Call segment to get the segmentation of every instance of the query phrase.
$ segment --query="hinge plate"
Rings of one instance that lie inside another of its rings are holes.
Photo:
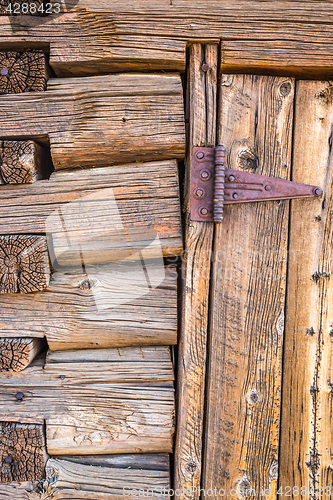
[[[318,197],[323,193],[320,187],[298,183],[291,181],[265,176],[248,172],[224,168],[224,149],[221,145],[216,148],[194,147],[192,151],[191,196],[191,220],[198,221],[209,221],[222,222],[223,205],[250,202],[276,200],[299,198]]]

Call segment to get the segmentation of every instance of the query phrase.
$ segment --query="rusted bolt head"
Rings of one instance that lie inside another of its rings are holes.
[[[201,67],[202,71],[207,72],[209,68],[209,65],[207,63],[203,63]]]
[[[208,214],[208,208],[206,207],[201,207],[199,210],[200,215],[203,216],[207,216]]]
[[[228,178],[228,180],[232,182],[235,181],[235,176],[234,175],[230,175]]]
[[[24,396],[25,395],[21,392],[17,392],[15,396],[17,400],[23,400]]]
[[[0,72],[2,76],[6,76],[8,73],[8,69],[6,68],[2,68]]]
[[[4,461],[5,461],[6,464],[9,464],[13,462],[13,458],[11,456],[7,456]]]
[[[238,198],[238,194],[237,193],[233,193],[232,197],[233,199],[237,199]]]
[[[205,192],[202,188],[198,188],[196,189],[194,195],[195,193],[196,198],[202,198],[204,196]]]
[[[319,187],[315,187],[313,190],[314,195],[317,196],[321,196],[322,194],[322,189]]]
[[[266,185],[265,188],[266,191],[271,191],[271,189],[272,189],[270,185]]]
[[[196,158],[199,159],[203,159],[204,157],[204,153],[202,151],[198,151],[196,154]]]
[[[201,179],[205,180],[209,180],[210,179],[212,174],[211,173],[209,170],[202,170],[201,172],[200,170],[200,175]]]

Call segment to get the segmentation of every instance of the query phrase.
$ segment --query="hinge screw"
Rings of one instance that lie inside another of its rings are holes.
[[[198,151],[196,154],[196,158],[199,159],[203,159],[204,157],[204,153],[202,151]]]
[[[235,181],[235,176],[234,175],[230,175],[228,178],[229,181],[231,182]]]
[[[272,189],[270,185],[266,185],[265,188],[266,191],[271,191],[271,189]]]
[[[203,189],[199,188],[198,187],[195,191],[195,196],[198,198],[202,198],[204,196],[205,192]]]
[[[207,207],[201,207],[199,210],[200,215],[203,216],[207,216],[208,212],[208,211]]]
[[[322,192],[322,189],[320,187],[316,187],[316,189],[315,187],[313,191],[315,195],[316,196],[321,196]]]
[[[5,461],[6,464],[8,464],[12,463],[13,460],[11,456],[7,456],[4,461]]]
[[[238,194],[237,193],[233,193],[232,197],[234,198],[232,199],[237,199],[238,198]]]
[[[209,180],[211,177],[211,172],[207,170],[202,170],[200,173],[200,177],[204,180]]]

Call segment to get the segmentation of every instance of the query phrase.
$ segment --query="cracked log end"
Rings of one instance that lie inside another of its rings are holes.
[[[26,368],[42,350],[44,345],[44,340],[39,338],[0,338],[0,372],[9,371],[19,372]]]
[[[33,141],[28,140],[26,141],[4,141],[0,150],[0,171],[3,183],[6,184],[27,184],[43,178],[42,169],[43,171],[43,161],[45,161],[45,156],[43,148]]]
[[[0,236],[0,293],[29,293],[43,290],[49,285],[50,273],[46,238],[43,236],[10,235],[10,236]]]
[[[0,482],[5,483],[14,482],[37,481],[45,478],[45,467],[46,457],[45,443],[42,424],[23,424],[8,422],[0,422]]]
[[[12,51],[8,52],[0,52],[0,94],[14,94],[32,91],[42,91],[46,90],[46,85],[48,78],[48,67],[46,57],[43,51],[38,50],[34,50],[21,53]]]

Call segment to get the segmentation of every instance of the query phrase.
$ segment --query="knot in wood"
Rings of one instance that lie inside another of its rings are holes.
[[[86,279],[79,284],[79,288],[83,290],[90,290],[95,285],[95,281],[91,279]]]
[[[290,94],[292,87],[290,82],[289,81],[285,81],[287,82],[282,83],[279,90],[282,97],[285,97]]]
[[[192,474],[196,471],[197,467],[197,464],[193,461],[191,461],[187,463],[186,466],[187,471]]]
[[[242,150],[238,155],[238,163],[240,167],[244,170],[249,171],[255,171],[257,168],[259,164],[259,160],[255,154],[250,150]]]
[[[247,397],[248,401],[252,406],[260,401],[260,395],[258,391],[254,389],[249,392]]]
[[[252,489],[250,480],[247,478],[243,478],[239,481],[238,485],[239,495],[243,497],[245,497],[249,496]]]

